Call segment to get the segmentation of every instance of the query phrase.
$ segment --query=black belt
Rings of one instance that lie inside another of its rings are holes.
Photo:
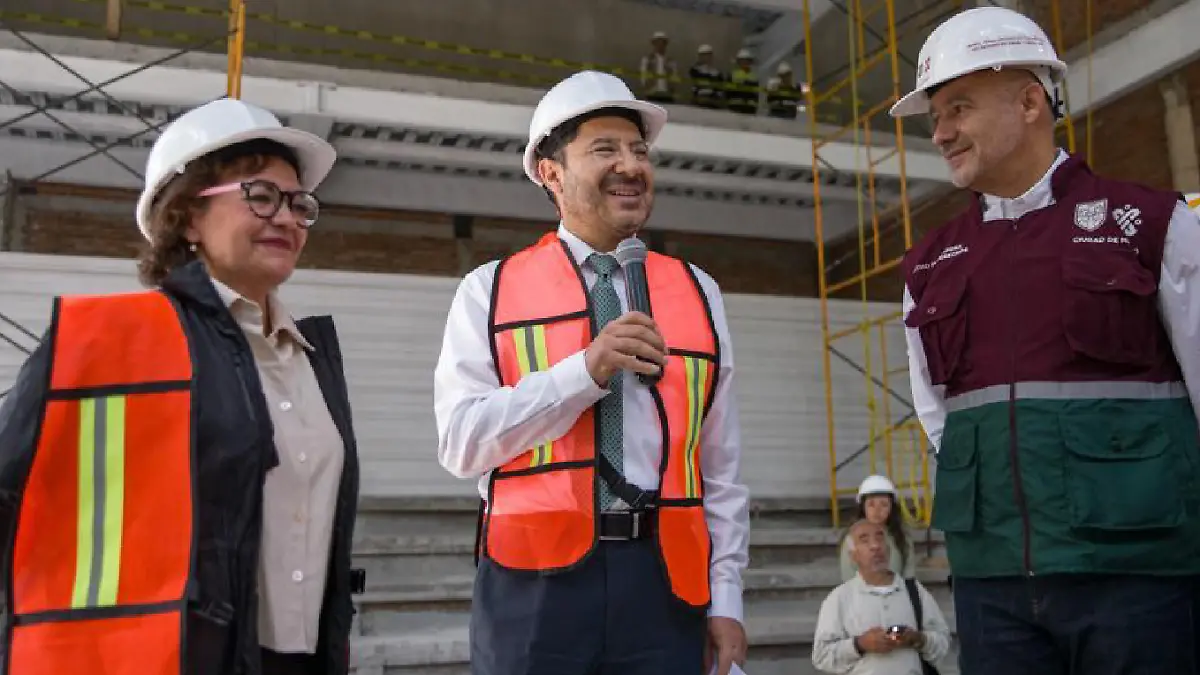
[[[630,541],[643,539],[652,536],[656,519],[655,511],[639,510],[637,511],[623,511],[601,512],[599,522],[599,536],[600,540],[617,541]]]

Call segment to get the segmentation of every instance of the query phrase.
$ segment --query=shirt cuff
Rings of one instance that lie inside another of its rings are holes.
[[[579,351],[554,365],[549,371],[561,400],[566,401],[581,400],[586,399],[587,405],[591,405],[608,394],[609,390],[598,385],[587,370],[584,351]]]
[[[727,582],[718,582],[711,585],[711,592],[712,602],[708,613],[709,617],[721,617],[730,618],[744,624],[743,615],[743,592],[741,587],[735,584]]]
[[[837,660],[838,662],[850,664],[862,659],[863,657],[855,646],[855,637],[853,637],[840,641],[836,647],[839,652]]]

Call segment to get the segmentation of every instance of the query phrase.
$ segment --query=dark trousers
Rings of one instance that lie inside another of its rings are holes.
[[[311,654],[298,654],[280,653],[265,648],[261,650],[262,666],[262,675],[322,675],[317,657]]]
[[[688,611],[672,597],[652,538],[638,541],[602,541],[589,559],[572,571],[543,576],[505,570],[486,558],[481,558],[476,576],[471,621],[471,673],[479,675],[702,675],[707,620],[702,612]]]
[[[964,675],[1200,675],[1198,635],[1200,619],[1197,615],[1197,582],[1195,578],[1071,575],[1032,578],[974,579],[955,577],[953,593],[960,646],[960,671]]]

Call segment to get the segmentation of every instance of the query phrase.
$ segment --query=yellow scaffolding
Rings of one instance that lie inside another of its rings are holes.
[[[864,7],[864,0],[845,0],[849,65],[847,76],[823,89],[810,85],[807,95],[812,147],[813,194],[818,265],[818,287],[821,307],[831,505],[834,527],[840,526],[841,497],[855,493],[859,485],[839,485],[839,472],[865,453],[869,473],[883,473],[892,478],[901,494],[900,505],[909,523],[928,525],[932,505],[926,437],[912,412],[897,420],[891,398],[902,400],[911,412],[911,405],[892,390],[896,377],[907,370],[905,356],[888,353],[889,328],[899,325],[901,314],[897,310],[872,317],[868,299],[868,281],[899,267],[901,256],[885,259],[883,240],[888,224],[894,223],[906,251],[913,242],[905,164],[904,131],[901,119],[894,120],[894,139],[887,148],[872,124],[902,95],[895,0],[880,0],[872,7]],[[834,283],[829,279],[829,253],[821,189],[831,165],[822,158],[822,151],[830,142],[850,135],[856,148],[854,174],[857,195],[858,249],[859,270],[850,278]],[[868,423],[866,444],[851,453],[840,453],[836,431],[833,355],[862,373]],[[837,293],[857,287],[862,310],[859,322],[838,332],[831,329],[830,300]],[[849,121],[839,129],[822,134],[818,123],[822,104],[828,104],[833,94],[849,89]],[[882,101],[864,101],[858,84],[866,74],[882,66],[890,69],[891,91]],[[895,162],[899,193],[899,203],[880,209],[877,174],[884,162]],[[815,80],[813,27],[809,0],[804,0],[803,17],[806,69],[810,80]],[[882,12],[885,18],[884,47],[868,53],[867,32],[876,33],[867,23]],[[862,339],[862,363],[856,363],[835,345],[855,335]]]

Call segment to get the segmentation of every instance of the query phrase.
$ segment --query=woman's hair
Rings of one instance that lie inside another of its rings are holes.
[[[275,141],[264,139],[254,139],[219,149],[188,163],[183,173],[173,178],[161,191],[150,208],[149,227],[151,240],[138,255],[138,274],[140,282],[149,287],[159,286],[173,270],[196,258],[185,233],[194,216],[205,208],[205,199],[197,197],[198,193],[236,176],[249,175],[262,171],[272,157],[288,162],[299,174],[299,162],[294,151]]]
[[[885,525],[886,529],[893,539],[899,551],[902,568],[907,566],[908,562],[907,558],[908,552],[907,540],[903,525],[902,516],[896,499],[892,494],[882,493],[890,498],[891,506]],[[858,504],[855,520],[866,519],[866,510],[865,503],[868,498],[874,496],[880,496],[878,493],[864,495]]]

